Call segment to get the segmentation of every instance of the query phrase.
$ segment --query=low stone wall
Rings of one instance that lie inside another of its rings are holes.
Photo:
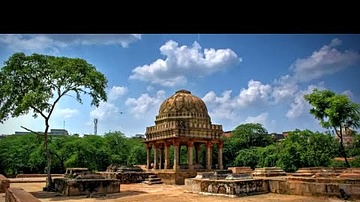
[[[114,179],[76,179],[56,178],[58,179],[54,179],[55,189],[63,195],[66,196],[89,195],[96,194],[104,194],[119,193],[120,191],[120,180]]]
[[[5,202],[41,202],[41,201],[31,194],[20,188],[8,188],[5,194]]]
[[[119,179],[121,183],[122,184],[139,183],[145,181],[148,177],[149,175],[153,175],[153,173],[143,172],[97,172],[99,173],[107,179]]]
[[[248,195],[264,193],[269,192],[267,183],[261,179],[255,179],[233,180],[220,180],[198,179],[193,178],[191,179],[186,179],[185,184],[188,192],[194,193],[214,195],[221,195],[231,197],[244,196]]]
[[[10,187],[10,183],[9,179],[8,179],[4,176],[0,174],[0,193],[5,193],[8,188]]]
[[[47,177],[47,174],[19,174],[15,176],[17,177],[15,178],[24,178],[39,177]],[[65,175],[63,174],[51,174],[52,177],[62,177]]]
[[[285,179],[268,179],[269,189],[270,192],[282,194],[300,195],[311,196],[323,196],[343,198],[346,197],[354,199],[360,199],[360,179],[352,179],[330,178],[317,178],[295,177],[289,177]]]
[[[228,169],[232,171],[232,173],[239,174],[247,174],[252,175],[253,169],[252,171],[251,167],[229,167]]]

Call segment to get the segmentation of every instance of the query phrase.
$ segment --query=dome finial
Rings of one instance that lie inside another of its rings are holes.
[[[187,90],[183,89],[176,91],[176,93],[182,93],[191,94],[191,92]]]

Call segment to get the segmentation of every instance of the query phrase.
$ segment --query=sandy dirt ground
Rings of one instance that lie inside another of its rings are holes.
[[[43,192],[42,189],[46,184],[42,182],[37,182],[35,183],[11,183],[11,187],[19,187],[33,194],[43,202],[53,202],[57,201],[76,202],[98,202],[102,201],[111,202],[181,202],[210,202],[214,201],[221,202],[340,202],[344,201],[337,198],[319,197],[296,196],[292,195],[266,194],[257,195],[242,197],[232,198],[220,196],[208,196],[190,193],[187,193],[183,186],[177,185],[171,185],[159,184],[155,185],[139,184],[122,184],[120,193],[116,194],[109,194],[106,196],[95,196],[92,198],[88,198],[85,196],[78,196],[68,197],[60,196],[55,193]],[[4,194],[0,194],[0,202],[4,202]]]

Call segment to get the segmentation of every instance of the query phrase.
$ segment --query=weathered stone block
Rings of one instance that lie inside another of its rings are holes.
[[[8,188],[5,194],[5,202],[41,202],[41,201],[31,194],[20,188]]]
[[[119,193],[120,191],[120,180],[114,179],[77,179],[57,178],[59,179],[54,179],[55,189],[63,195],[68,196],[85,195],[98,194],[102,194]]]
[[[8,188],[10,187],[10,183],[9,179],[8,179],[4,176],[0,174],[0,193],[5,193]]]

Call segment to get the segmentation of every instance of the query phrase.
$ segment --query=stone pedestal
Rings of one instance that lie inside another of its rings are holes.
[[[253,172],[253,176],[256,177],[269,177],[282,176],[286,176],[286,172],[279,167],[266,167],[262,168],[256,168]]]

